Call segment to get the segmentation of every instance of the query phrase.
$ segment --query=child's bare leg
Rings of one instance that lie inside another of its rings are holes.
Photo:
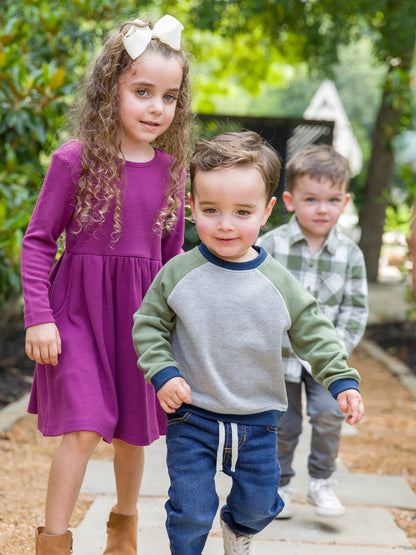
[[[114,468],[118,500],[116,509],[118,513],[125,515],[135,515],[139,494],[144,466],[144,448],[141,446],[134,446],[120,440],[113,439],[114,452]]]
[[[45,534],[58,535],[66,533],[80,490],[89,458],[102,437],[97,433],[86,431],[65,434],[53,458],[50,470],[46,502],[45,517]]]

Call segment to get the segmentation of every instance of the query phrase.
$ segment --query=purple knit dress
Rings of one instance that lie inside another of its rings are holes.
[[[155,395],[154,388],[145,382],[143,373],[138,367],[131,336],[133,316],[156,273],[166,261],[180,252],[183,241],[184,221],[183,202],[174,232],[163,238],[152,229],[160,209],[166,202],[164,196],[170,181],[169,166],[170,156],[156,148],[154,160],[144,163],[126,162],[124,170],[122,232],[118,242],[111,243],[112,217],[94,231],[84,230],[77,235],[72,232],[78,228],[73,216],[80,166],[81,144],[73,140],[55,152],[24,239],[22,249],[22,280],[25,303],[25,327],[55,321],[60,333],[63,349],[56,366],[37,364],[28,410],[38,415],[38,427],[45,436],[53,436],[84,430],[97,432],[109,443],[114,437],[135,445],[147,445],[164,433],[166,418]],[[66,229],[66,249],[54,265],[57,246],[55,241]]]

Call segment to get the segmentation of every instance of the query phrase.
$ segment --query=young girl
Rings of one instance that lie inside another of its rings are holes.
[[[143,448],[165,432],[165,418],[154,395],[154,388],[146,384],[137,364],[131,336],[132,318],[153,278],[164,263],[182,250],[184,223],[184,172],[189,136],[189,90],[188,63],[180,44],[181,24],[172,16],[165,16],[152,27],[138,20],[126,23],[107,43],[92,68],[78,112],[76,140],[67,143],[55,152],[23,243],[22,254],[22,279],[25,302],[26,354],[37,363],[28,411],[38,415],[38,427],[45,436],[64,435],[51,464],[46,501],[45,526],[37,529],[37,554],[70,554],[72,538],[68,528],[89,458],[101,438],[114,445],[114,464],[117,492],[117,504],[110,513],[106,554],[136,555],[137,504],[144,462]],[[57,240],[65,230],[66,249],[56,264]]]

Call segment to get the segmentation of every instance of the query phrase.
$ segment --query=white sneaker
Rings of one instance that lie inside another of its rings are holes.
[[[236,535],[221,518],[220,520],[221,526],[223,539],[224,549],[224,555],[255,555],[254,542],[253,543],[254,535],[248,535],[242,534]]]
[[[293,513],[291,502],[292,494],[293,490],[288,483],[287,485],[283,486],[278,489],[278,492],[284,503],[284,506],[282,510],[274,519],[289,519],[292,517]]]
[[[345,514],[345,509],[334,492],[330,485],[332,483],[330,479],[310,479],[307,500],[310,503],[314,506],[316,514],[323,516],[339,516]]]

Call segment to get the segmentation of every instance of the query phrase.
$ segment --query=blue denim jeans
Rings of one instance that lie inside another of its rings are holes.
[[[214,477],[216,473],[220,423],[205,418],[188,411],[169,415],[166,438],[167,446],[167,461],[170,480],[169,499],[165,506],[167,514],[166,527],[170,542],[170,547],[172,555],[201,555],[218,508],[219,499],[215,489]],[[232,436],[230,423],[224,423],[224,447],[221,454],[223,471],[232,478],[232,487],[224,505],[221,510],[221,517],[235,533],[256,534],[266,527],[283,508],[283,503],[277,492],[280,474],[280,468],[276,457],[277,447],[277,428],[273,427],[233,424],[238,433],[238,456],[234,472],[232,469]]]

